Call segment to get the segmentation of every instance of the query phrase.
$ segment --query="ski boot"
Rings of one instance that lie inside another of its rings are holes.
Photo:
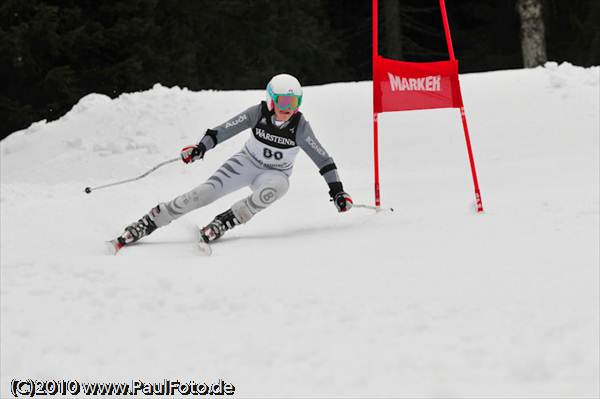
[[[108,242],[112,246],[112,250],[115,254],[123,247],[138,241],[141,238],[150,234],[157,229],[157,226],[150,216],[155,209],[153,208],[150,213],[143,216],[142,218],[126,227],[124,233],[115,239]]]
[[[152,233],[157,227],[153,220],[151,219],[149,215],[144,215],[142,218],[126,227],[124,233],[117,239],[124,244],[122,245],[127,245],[133,243],[137,241],[143,237],[148,235]]]
[[[240,223],[233,213],[232,209],[228,209],[228,210],[218,215],[206,226],[201,229],[200,232],[201,239],[207,244],[212,242],[216,240],[222,236],[226,231],[231,229]]]

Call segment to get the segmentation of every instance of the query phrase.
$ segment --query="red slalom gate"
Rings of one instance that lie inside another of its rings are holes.
[[[444,0],[439,0],[447,45],[450,59],[446,61],[430,62],[403,62],[384,58],[378,55],[378,0],[372,0],[373,25],[372,29],[373,97],[374,152],[375,190],[375,205],[378,210],[381,205],[379,178],[378,129],[378,113],[425,109],[448,108],[458,108],[460,111],[474,187],[477,212],[483,212],[483,207],[474,158],[465,114],[458,73],[458,63],[454,54]]]

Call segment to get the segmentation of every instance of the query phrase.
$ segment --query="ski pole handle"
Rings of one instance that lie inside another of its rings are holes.
[[[86,187],[84,191],[89,194],[93,191],[117,185],[123,184],[141,179],[145,177],[157,169],[163,166],[180,160],[182,158],[178,157],[176,158],[170,159],[162,162],[158,164],[143,174],[139,176],[132,178],[103,185],[95,187]]]
[[[380,207],[363,204],[353,204],[353,208],[361,208],[370,209],[378,211],[388,211],[392,212],[395,210],[392,208]]]

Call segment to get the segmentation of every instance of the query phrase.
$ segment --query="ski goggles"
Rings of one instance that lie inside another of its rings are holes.
[[[279,109],[284,110],[288,109],[295,110],[299,108],[301,104],[302,100],[302,96],[295,95],[291,94],[276,94],[269,90],[270,97],[273,99],[274,103]]]

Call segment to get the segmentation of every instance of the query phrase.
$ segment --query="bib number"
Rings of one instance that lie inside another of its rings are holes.
[[[263,151],[263,156],[268,159],[272,158],[273,156],[275,159],[276,160],[281,160],[283,157],[283,153],[279,151],[276,151],[274,152],[268,148],[265,147]]]

